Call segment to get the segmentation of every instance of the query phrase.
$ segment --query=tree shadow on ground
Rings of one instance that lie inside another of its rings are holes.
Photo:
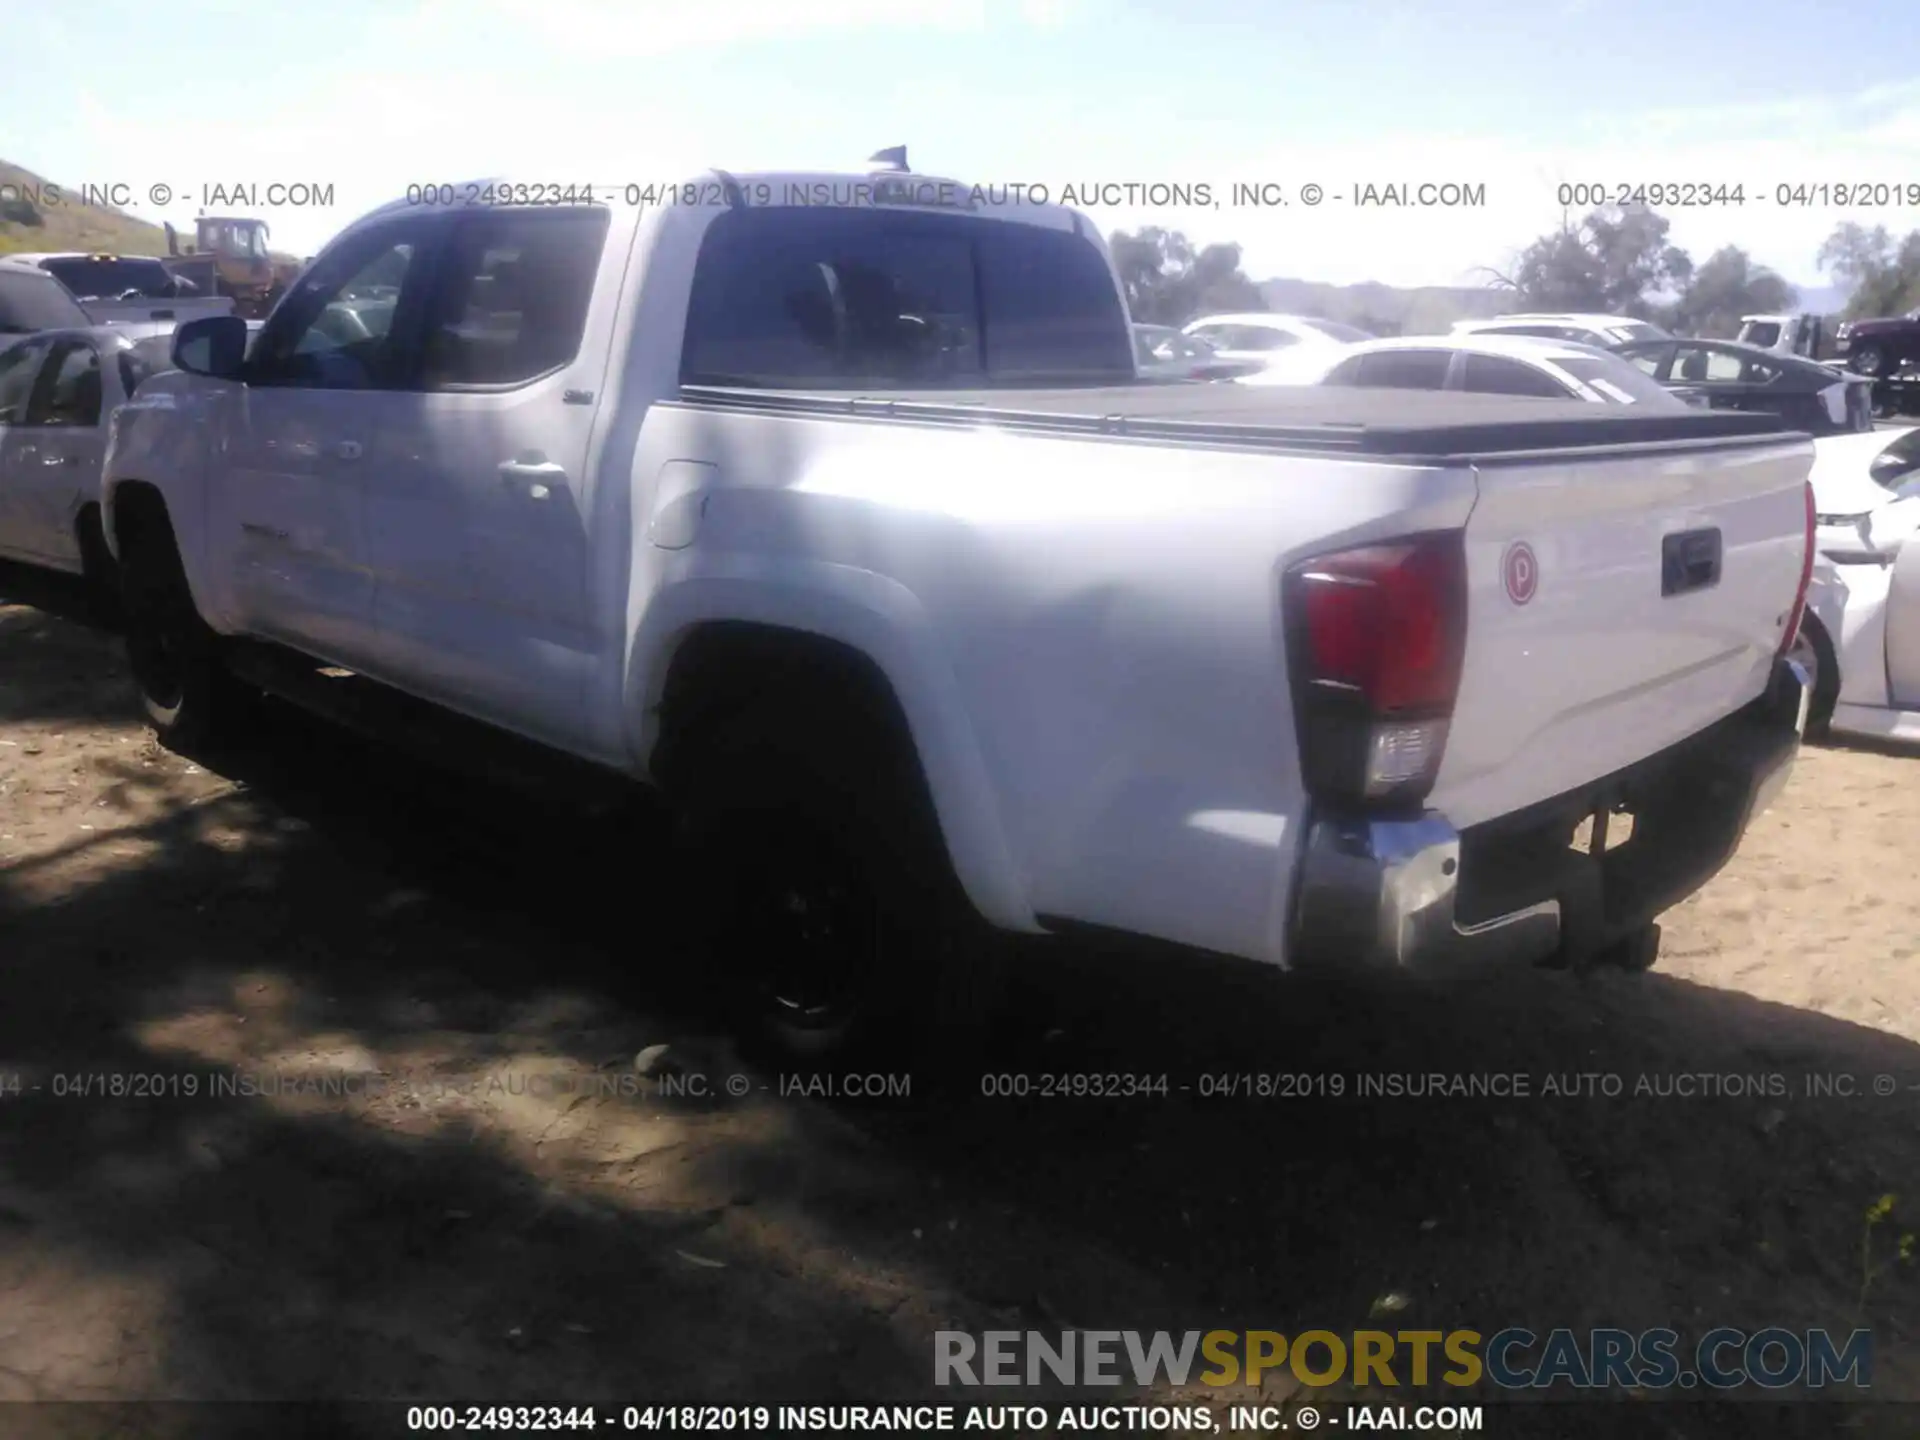
[[[202,763],[101,760],[126,823],[39,849],[0,872],[0,933],[8,961],[0,1069],[24,1080],[1,1132],[0,1255],[15,1328],[0,1343],[0,1393],[372,1396],[490,1400],[874,1401],[927,1394],[933,1329],[1389,1327],[1850,1326],[1865,1204],[1914,1185],[1920,1053],[1901,1037],[1663,977],[1512,975],[1461,991],[1309,986],[1254,968],[1120,942],[1063,946],[1024,975],[981,1076],[1024,1075],[1025,1099],[990,1078],[883,1102],[829,1105],[794,1098],[712,1036],[703,966],[681,943],[688,882],[649,816],[587,824],[430,772],[300,715],[266,706],[253,744]],[[1881,1394],[1920,1395],[1905,1347],[1919,1317],[1912,1280],[1895,1272],[1869,1298]],[[376,1068],[445,1082],[372,1096],[215,1093],[217,1077],[366,1073]],[[1529,1077],[1525,1096],[1362,1095],[1362,1085],[1464,1075]],[[633,1079],[634,1050],[671,1039],[708,1093],[678,1097]],[[32,645],[84,656],[90,637],[28,628],[0,633],[8,664]],[[1165,1092],[1097,1099],[1075,1076],[1165,1078]],[[1721,1076],[1688,1095],[1631,1093],[1638,1079]],[[145,1077],[146,1096],[77,1093],[106,1075]],[[1690,1411],[1688,1434],[1746,1434]],[[1568,1413],[1557,1434],[1618,1433]]]

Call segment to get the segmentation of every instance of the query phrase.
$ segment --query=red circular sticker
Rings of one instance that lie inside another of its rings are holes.
[[[1509,598],[1515,605],[1525,605],[1533,598],[1538,586],[1539,570],[1537,558],[1529,544],[1518,540],[1508,547],[1503,560],[1504,583]]]

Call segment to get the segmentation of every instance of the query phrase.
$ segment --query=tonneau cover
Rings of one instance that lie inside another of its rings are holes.
[[[1656,413],[1629,406],[1468,393],[1343,387],[1141,383],[1131,385],[1043,389],[782,391],[710,386],[683,386],[682,400],[704,406],[941,424],[966,424],[1239,447],[1346,452],[1376,456],[1458,459],[1543,451],[1725,441],[1764,436],[1780,439],[1794,433],[1775,415],[1698,409]]]

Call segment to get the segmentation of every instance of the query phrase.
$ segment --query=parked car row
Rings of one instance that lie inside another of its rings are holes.
[[[1675,393],[1706,406],[1774,414],[1792,426],[1815,436],[1873,430],[1873,380],[1812,361],[1729,341],[1666,338],[1631,341],[1613,351]]]
[[[1818,440],[1811,479],[1816,497],[1816,544],[1819,556],[1809,594],[1809,613],[1794,653],[1814,682],[1809,729],[1904,741],[1920,741],[1920,426]]]
[[[1493,333],[1380,339],[1344,347],[1328,358],[1314,384],[1379,389],[1452,391],[1615,405],[1636,405],[1649,412],[1685,412],[1689,407],[1639,371],[1614,356],[1579,344]],[[1285,383],[1298,377],[1255,376],[1248,383]]]
[[[117,602],[118,578],[101,530],[100,493],[109,421],[148,377],[173,369],[171,321],[108,325],[85,324],[39,329],[16,337],[0,332],[0,558],[85,577],[95,602],[108,609]],[[44,312],[23,307],[14,313],[21,318],[41,318]],[[36,301],[47,293],[31,287],[26,293]],[[261,322],[248,322],[249,333],[257,333]]]
[[[98,598],[109,598],[116,583],[100,523],[100,486],[108,420],[155,368],[151,342],[136,341],[119,328],[102,326],[44,331],[0,349],[0,557],[87,577]]]
[[[1920,436],[1920,428],[1875,429],[1875,380],[1794,352],[1818,336],[1818,328],[1786,316],[1748,316],[1744,342],[1680,338],[1642,322],[1592,315],[1529,315],[1460,323],[1448,334],[1327,344],[1290,342],[1288,365],[1270,365],[1240,381],[1253,387],[1304,386],[1491,394],[1636,407],[1643,413],[1674,413],[1690,407],[1756,413],[1814,437],[1817,568],[1808,609],[1791,653],[1811,678],[1810,729],[1920,741]],[[1300,321],[1282,316],[1274,330],[1297,334]],[[1229,327],[1211,320],[1196,323],[1201,333],[1220,333]]]
[[[1691,406],[1775,415],[1788,426],[1817,436],[1871,430],[1876,413],[1872,379],[1774,349],[1738,342],[1686,339],[1629,317],[1573,314],[1525,314],[1458,322],[1448,334],[1377,339],[1333,323],[1290,316],[1214,316],[1191,323],[1188,334],[1246,348],[1226,353],[1255,359],[1258,368],[1238,379],[1254,386],[1332,384],[1510,394],[1611,404],[1656,404],[1656,390]]]

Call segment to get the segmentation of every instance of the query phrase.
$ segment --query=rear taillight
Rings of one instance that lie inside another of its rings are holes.
[[[1784,656],[1795,644],[1803,616],[1815,558],[1815,541],[1817,518],[1814,491],[1810,481],[1805,484],[1805,517],[1803,562],[1795,598],[1788,615],[1777,655]]]
[[[1283,597],[1303,778],[1314,799],[1383,806],[1416,804],[1430,791],[1439,769],[1459,684],[1465,645],[1467,590],[1463,534],[1450,530],[1319,556],[1291,567],[1285,578]]]

